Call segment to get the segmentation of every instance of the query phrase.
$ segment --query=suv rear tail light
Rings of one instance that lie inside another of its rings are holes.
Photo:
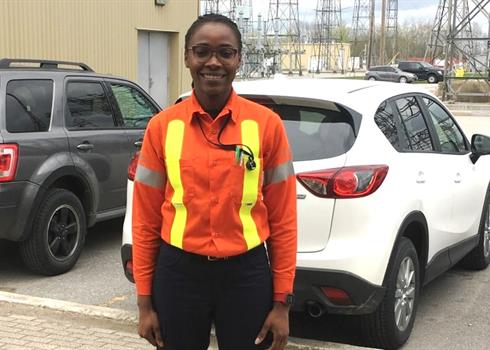
[[[318,197],[327,198],[356,198],[366,196],[375,192],[380,186],[386,177],[389,167],[386,165],[363,165],[361,166],[353,166],[316,171],[297,174],[298,181],[310,192]]]
[[[14,179],[18,161],[18,144],[0,144],[0,182],[6,182],[11,181]]]
[[[140,153],[139,151],[135,153],[131,159],[128,168],[128,179],[132,181],[134,181],[137,166]]]

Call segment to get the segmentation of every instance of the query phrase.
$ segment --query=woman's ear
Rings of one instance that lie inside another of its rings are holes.
[[[188,59],[188,54],[186,49],[184,52],[184,61],[186,68],[189,68]]]

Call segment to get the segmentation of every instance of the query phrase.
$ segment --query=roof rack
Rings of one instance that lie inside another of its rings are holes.
[[[77,67],[82,71],[93,72],[93,70],[87,65],[83,63],[72,62],[66,61],[46,60],[32,59],[13,59],[5,58],[0,60],[0,69],[5,69],[12,68],[10,69],[27,68],[52,69],[70,69],[68,68],[61,68],[58,66],[63,65]],[[39,66],[35,66],[21,65],[15,66],[15,63],[28,63],[39,64]],[[14,66],[11,65],[14,64]]]

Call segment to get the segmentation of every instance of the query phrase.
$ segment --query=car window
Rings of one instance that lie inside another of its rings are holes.
[[[420,108],[415,97],[411,96],[412,97],[405,97],[394,100],[401,118],[402,124],[408,144],[406,150],[417,151],[433,151],[434,149],[430,135],[430,133]]]
[[[442,152],[446,153],[465,152],[467,151],[467,146],[465,142],[463,134],[461,132],[451,116],[434,100],[427,98],[423,98],[423,100],[426,105],[438,136],[439,141]]]
[[[65,118],[65,123],[68,128],[85,128],[89,129],[112,128],[116,127],[114,116],[106,94],[100,82],[68,82],[66,94],[67,98]]]
[[[266,105],[280,115],[284,123],[295,161],[302,161],[329,158],[341,155],[347,152],[352,146],[355,140],[354,123],[351,116],[347,110],[338,108],[334,104],[332,109],[280,104]]]
[[[12,80],[7,83],[6,100],[6,130],[12,133],[27,132],[37,132],[48,131],[50,124],[52,111],[53,91],[53,80]]]
[[[124,122],[124,127],[129,128],[145,128],[150,118],[158,112],[158,111],[148,99],[139,91],[135,88],[127,85],[112,83],[110,83],[110,86],[117,102]]]
[[[396,150],[400,149],[400,144],[398,132],[395,121],[395,116],[392,111],[391,105],[385,101],[379,107],[375,115],[375,121],[377,125],[391,144]]]

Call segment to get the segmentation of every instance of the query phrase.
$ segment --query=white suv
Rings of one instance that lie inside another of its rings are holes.
[[[452,116],[437,98],[416,86],[365,81],[333,80],[284,79],[235,83],[234,88],[239,94],[273,109],[283,118],[294,156],[294,167],[298,183],[297,190],[299,236],[295,288],[296,300],[293,310],[304,310],[314,317],[327,313],[360,315],[367,345],[385,348],[397,348],[406,342],[412,330],[421,287],[461,260],[465,267],[484,270],[490,262],[490,156],[490,138],[474,134],[471,145]],[[124,225],[122,256],[126,272],[130,277],[131,245],[131,211],[132,181],[129,180],[127,213]],[[134,162],[130,168],[130,174],[134,174]]]

